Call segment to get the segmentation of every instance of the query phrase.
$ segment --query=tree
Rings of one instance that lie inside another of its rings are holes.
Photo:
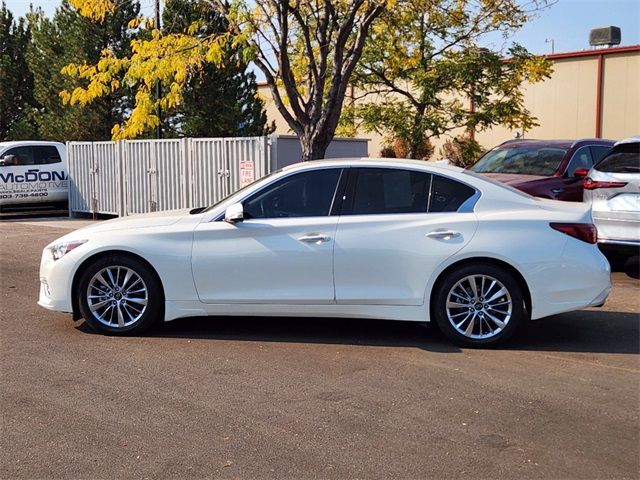
[[[26,59],[27,46],[30,40],[30,33],[25,20],[21,18],[16,21],[3,1],[0,7],[0,141],[33,138],[37,137],[37,132],[32,120],[32,112],[34,103],[33,94],[33,78],[27,66]]]
[[[527,21],[534,12],[546,5],[546,0],[530,0],[525,3],[515,0],[408,0],[385,12],[374,27],[354,77],[354,82],[360,92],[354,116],[367,129],[387,136],[390,142],[400,140],[409,145],[407,156],[416,159],[428,139],[462,128],[472,132],[498,125],[527,130],[536,125],[535,120],[524,106],[522,88],[525,82],[535,83],[551,75],[551,65],[546,59],[534,56],[518,45],[508,48],[506,61],[502,53],[479,47],[489,34],[500,33],[506,40]]]
[[[59,96],[60,91],[73,86],[73,82],[60,72],[67,63],[91,64],[99,61],[103,50],[107,49],[126,56],[130,51],[131,33],[127,26],[129,19],[139,13],[138,0],[119,0],[118,11],[102,22],[93,22],[83,17],[70,5],[68,0],[63,0],[52,19],[47,18],[41,10],[36,10],[28,14],[32,35],[32,39],[27,56],[29,67],[34,76],[34,95],[40,106],[36,118],[42,138],[56,140],[106,140],[110,138],[111,125],[122,120],[133,104],[128,88],[124,88],[119,92],[106,92],[88,108],[65,108]]]
[[[466,168],[474,164],[487,150],[475,140],[466,135],[462,135],[446,141],[441,148],[441,152],[444,158],[448,160],[450,164],[463,168]]]
[[[224,53],[223,65],[219,67],[211,63],[203,65],[202,70],[189,78],[185,85],[182,104],[177,106],[163,123],[168,128],[179,135],[199,137],[260,136],[272,131],[266,126],[267,121],[264,103],[257,95],[257,87],[254,73],[247,71],[247,65],[240,56],[239,49],[228,47]],[[225,17],[211,7],[207,0],[167,0],[163,15],[163,32],[169,34],[187,32],[190,25],[198,20],[202,22],[202,33],[223,35],[228,29]]]
[[[223,66],[227,47],[238,48],[243,61],[252,61],[265,76],[277,108],[301,142],[303,160],[322,158],[335,133],[351,76],[361,55],[372,24],[391,0],[250,0],[211,0],[210,4],[227,18],[228,31],[223,34],[214,34],[202,29],[203,21],[193,22],[186,33],[164,34],[152,28],[150,39],[132,43],[132,56],[124,57],[106,50],[96,65],[71,64],[65,69],[66,73],[85,82],[82,86],[63,92],[64,101],[73,104],[87,105],[108,92],[123,85],[134,85],[136,89],[135,107],[126,121],[113,127],[113,138],[131,137],[156,126],[159,120],[153,111],[158,103],[163,109],[173,108],[183,101],[184,90],[188,80],[202,70],[207,62]],[[116,11],[116,0],[71,0],[83,15],[99,20]],[[160,99],[153,99],[152,88],[160,80],[167,88]],[[130,25],[150,28],[148,19],[139,18]]]

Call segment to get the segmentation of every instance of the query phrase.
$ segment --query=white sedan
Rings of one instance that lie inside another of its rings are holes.
[[[182,317],[215,315],[377,318],[421,322],[435,320],[446,336],[465,345],[490,345],[508,339],[524,321],[603,304],[610,291],[610,266],[596,246],[597,236],[587,205],[538,199],[458,168],[407,160],[353,159],[309,162],[295,165],[269,175],[211,207],[134,216],[103,222],[71,233],[49,244],[42,253],[39,304],[44,308],[72,313],[100,332],[111,334],[138,334],[160,320],[168,321]]]

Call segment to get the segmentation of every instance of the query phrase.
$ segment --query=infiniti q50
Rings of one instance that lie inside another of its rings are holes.
[[[376,318],[409,321],[435,321],[447,337],[466,345],[491,345],[508,339],[524,321],[603,304],[610,290],[610,266],[596,247],[597,237],[587,205],[539,199],[468,171],[416,161],[366,158],[309,162],[288,167],[261,179],[211,207],[134,216],[102,222],[66,235],[44,248],[40,271],[40,305],[48,309],[75,313],[97,331],[109,334],[139,334],[156,322],[192,316],[267,316]]]

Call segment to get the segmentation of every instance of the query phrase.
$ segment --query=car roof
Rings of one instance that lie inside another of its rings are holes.
[[[634,143],[640,143],[640,136],[633,136],[621,140],[615,143],[616,146],[619,145]]]
[[[0,142],[0,147],[26,146],[37,145],[48,145],[65,146],[64,142],[47,141],[35,140],[23,140],[21,141],[12,141]]]
[[[539,147],[548,147],[569,148],[584,143],[589,143],[607,145],[613,145],[614,141],[609,139],[595,138],[583,138],[574,140],[566,139],[552,139],[548,140],[542,139],[518,139],[508,140],[500,144],[495,148],[508,147],[532,147],[530,146]]]
[[[390,158],[364,157],[352,157],[348,158],[343,158],[316,160],[296,163],[283,168],[283,170],[304,169],[302,168],[317,166],[333,166],[337,167],[362,166],[382,167],[387,166],[410,166],[426,167],[444,172],[455,173],[463,172],[462,168],[450,165],[421,160]]]

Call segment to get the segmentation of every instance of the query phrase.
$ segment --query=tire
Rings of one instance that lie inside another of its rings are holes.
[[[143,262],[127,255],[113,254],[98,259],[83,271],[78,283],[77,296],[80,313],[90,327],[100,333],[112,335],[128,335],[141,334],[164,316],[164,297],[161,282],[155,273]]]
[[[520,285],[512,275],[504,269],[492,264],[468,264],[450,272],[439,282],[432,297],[432,314],[442,333],[455,342],[464,346],[478,347],[499,345],[509,339],[528,318]],[[474,293],[471,281],[475,283],[476,289]]]

